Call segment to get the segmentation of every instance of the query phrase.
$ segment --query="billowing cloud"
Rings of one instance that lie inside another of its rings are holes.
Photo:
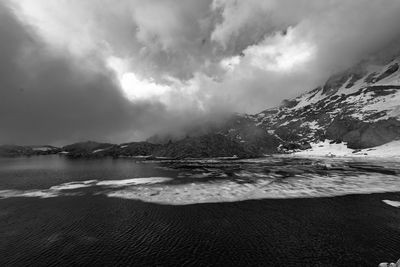
[[[0,43],[0,61],[2,65],[0,69],[1,84],[0,97],[0,120],[1,124],[0,139],[1,143],[17,143],[30,144],[51,143],[60,144],[68,142],[91,139],[118,142],[143,139],[152,134],[170,129],[176,129],[184,126],[186,122],[185,117],[193,119],[201,119],[202,115],[195,107],[185,114],[178,108],[167,107],[162,101],[138,98],[133,102],[125,96],[124,92],[121,88],[121,82],[113,69],[108,68],[102,57],[95,53],[85,53],[77,56],[74,51],[61,47],[48,45],[35,31],[30,25],[23,24],[11,11],[10,7],[0,5],[0,35],[2,39]]]
[[[283,98],[293,97],[324,82],[330,75],[347,68],[368,56],[385,49],[391,43],[398,40],[400,36],[400,31],[397,26],[400,22],[400,18],[396,15],[400,10],[400,2],[394,1],[379,2],[370,0],[347,1],[343,0],[321,1],[316,0],[298,1],[285,0],[281,1],[270,0],[264,1],[247,1],[215,0],[213,8],[221,11],[222,19],[216,26],[211,36],[220,46],[232,49],[230,46],[240,47],[241,55],[239,62],[236,56],[230,58],[236,58],[236,65],[224,81],[236,81],[229,85],[239,89],[233,90],[241,100],[245,96],[244,90],[259,97],[248,101],[254,108],[238,103],[244,110],[254,112],[260,109],[263,100],[265,106],[276,105]]]
[[[173,131],[179,132],[196,123],[232,112],[256,112],[279,104],[283,99],[292,97],[317,86],[334,73],[349,67],[367,56],[383,50],[400,38],[400,2],[396,0],[379,1],[373,0],[267,0],[263,1],[253,0],[242,1],[232,0],[122,0],[117,2],[110,0],[69,1],[65,0],[5,0],[0,5],[0,118],[1,124],[0,143],[60,143],[88,139],[122,141],[143,139],[152,134]]]

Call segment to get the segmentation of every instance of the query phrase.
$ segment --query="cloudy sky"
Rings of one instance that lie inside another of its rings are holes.
[[[37,144],[63,144],[76,141],[91,140],[120,142],[141,140],[155,133],[178,132],[195,123],[217,118],[232,112],[255,113],[277,105],[284,99],[293,97],[317,86],[333,74],[349,67],[368,55],[381,50],[400,37],[400,0],[152,0],[1,0],[0,5],[0,143]]]

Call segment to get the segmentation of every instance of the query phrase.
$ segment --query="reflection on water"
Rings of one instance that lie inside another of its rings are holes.
[[[157,169],[157,164],[150,163],[146,164],[135,163],[132,159],[109,159],[87,160],[71,160],[67,158],[59,156],[39,156],[28,158],[0,158],[0,190],[11,189],[21,190],[42,189],[47,189],[53,186],[75,181],[100,180],[115,180],[128,179],[136,177],[163,176],[175,176],[175,171],[159,169]]]
[[[197,160],[150,162],[137,162],[128,159],[110,160],[69,160],[58,157],[40,157],[27,159],[1,159],[0,164],[0,198],[21,197],[37,197],[44,198],[61,196],[88,195],[105,195],[112,197],[131,199],[138,199],[150,202],[173,204],[187,204],[209,202],[227,202],[250,199],[275,198],[303,198],[400,191],[400,161],[363,161],[348,159],[305,159],[272,157],[254,160]]]

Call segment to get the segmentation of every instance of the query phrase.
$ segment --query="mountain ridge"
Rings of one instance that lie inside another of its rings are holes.
[[[159,157],[166,158],[221,157],[258,157],[266,154],[283,153],[310,148],[312,143],[323,142],[327,139],[334,143],[346,143],[348,147],[356,150],[379,146],[400,138],[400,55],[384,62],[363,61],[347,70],[331,76],[324,84],[299,96],[289,100],[284,100],[280,106],[267,109],[256,114],[233,114],[222,123],[205,125],[194,127],[185,138],[174,138],[170,136],[152,136],[145,142],[134,142],[117,145],[108,143],[85,142],[77,143],[59,148],[44,146],[48,149],[34,149],[34,147],[0,146],[0,156],[37,155],[61,153],[73,158],[86,158],[135,156],[151,158]]]

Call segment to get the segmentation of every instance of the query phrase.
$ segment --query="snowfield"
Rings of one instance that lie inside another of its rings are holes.
[[[342,143],[336,144],[329,140],[325,140],[324,142],[314,143],[310,144],[312,148],[303,151],[295,152],[289,155],[309,157],[359,157],[394,157],[400,159],[400,140],[393,141],[389,143],[376,147],[365,149],[359,150],[355,150],[348,148],[346,144]]]

